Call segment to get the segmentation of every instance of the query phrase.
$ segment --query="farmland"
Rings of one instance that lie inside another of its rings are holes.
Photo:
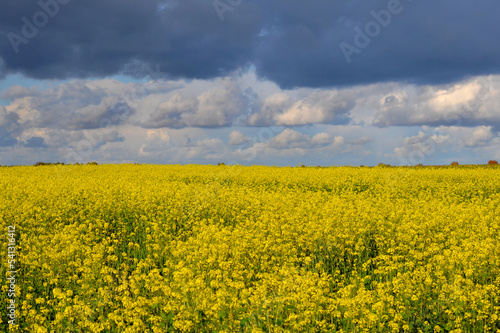
[[[251,166],[149,165],[74,165],[1,167],[0,172],[0,221],[5,240],[10,226],[15,226],[16,258],[16,326],[8,325],[7,306],[1,307],[0,330],[18,332],[363,332],[499,332],[500,326],[500,168],[496,166],[417,167],[351,167],[307,168]],[[7,242],[1,242],[2,304],[8,304]]]

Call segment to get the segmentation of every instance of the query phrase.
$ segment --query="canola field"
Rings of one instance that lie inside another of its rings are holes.
[[[0,331],[5,332],[500,332],[500,168],[491,166],[429,167],[333,167],[325,168],[305,167],[138,165],[113,165],[20,166],[0,168],[0,221],[3,233],[0,251],[2,281]],[[15,238],[15,326],[9,324],[10,287],[8,242]],[[15,233],[9,236],[9,226],[15,226]]]

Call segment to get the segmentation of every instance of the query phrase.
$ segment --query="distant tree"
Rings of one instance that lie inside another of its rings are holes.
[[[460,164],[458,162],[454,161],[450,164],[453,166],[457,166]]]
[[[494,160],[489,160],[488,163],[488,165],[498,165],[498,161]]]
[[[34,166],[38,166],[53,165],[64,165],[64,163],[60,162],[54,162],[56,163],[48,162],[38,162],[34,164]]]

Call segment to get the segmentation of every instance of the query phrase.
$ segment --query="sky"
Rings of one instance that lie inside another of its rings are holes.
[[[461,0],[426,1],[422,0],[155,0],[45,0],[33,1],[3,0],[0,4],[0,165],[30,165],[40,162],[87,163],[207,164],[276,165],[375,165],[382,163],[394,165],[472,164],[483,164],[500,158],[500,5],[496,0],[469,1]]]

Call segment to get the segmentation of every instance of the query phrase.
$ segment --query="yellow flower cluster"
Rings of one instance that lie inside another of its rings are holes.
[[[0,168],[0,222],[6,238],[8,226],[15,225],[18,257],[16,282],[17,326],[9,326],[6,306],[1,306],[0,331],[8,332],[376,332],[500,332],[500,168],[481,166],[408,168],[364,167],[313,168],[127,164],[123,165],[82,165]],[[0,248],[2,285],[0,302],[7,303],[7,242]]]

